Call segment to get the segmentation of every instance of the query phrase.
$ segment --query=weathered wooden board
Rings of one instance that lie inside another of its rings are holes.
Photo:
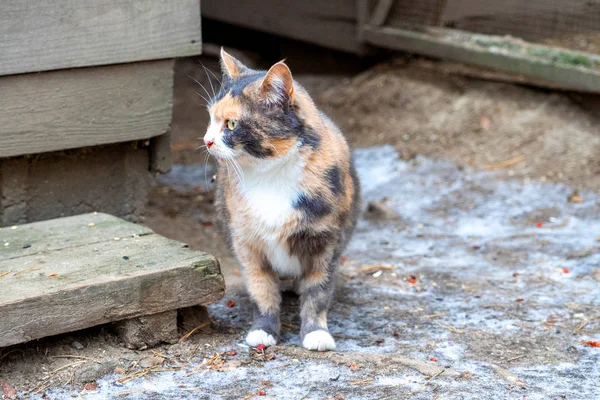
[[[153,0],[55,0],[38,4],[32,1],[16,0],[2,0],[0,4],[0,75],[34,72],[75,67],[93,66],[195,55],[201,52],[200,4],[198,0],[179,0],[175,1]]]
[[[390,27],[381,28],[366,26],[363,30],[364,40],[370,44],[394,50],[401,50],[438,58],[470,64],[481,67],[510,72],[557,84],[570,90],[594,93],[600,93],[600,68],[574,64],[580,62],[595,65],[598,55],[573,52],[564,49],[566,60],[575,62],[572,65],[538,56],[536,52],[543,54],[554,52],[558,53],[562,51],[538,45],[532,45],[525,42],[513,43],[507,39],[483,35],[475,35],[457,30],[438,28],[426,28],[419,32]],[[493,44],[487,48],[472,45],[475,37]],[[522,51],[510,51],[513,47],[526,49]]]
[[[361,51],[361,45],[358,40],[356,17],[356,0],[333,0],[329,1],[311,0],[306,1],[286,0],[246,0],[242,2],[234,0],[203,0],[202,5],[202,16],[224,22],[235,24],[308,42],[339,50],[355,53]]]
[[[150,138],[167,132],[172,116],[173,60],[162,60],[111,66],[55,71],[43,73],[0,77],[0,157],[6,157]]]
[[[0,347],[116,321],[196,305],[208,304],[223,297],[224,283],[217,260],[208,254],[192,251],[181,243],[164,238],[145,228],[105,214],[98,213],[41,222],[19,226],[15,229],[3,228],[0,232],[0,309]],[[24,249],[23,243],[31,246]]]

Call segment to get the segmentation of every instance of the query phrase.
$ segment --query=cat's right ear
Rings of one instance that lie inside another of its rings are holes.
[[[228,76],[229,78],[236,79],[246,72],[248,68],[238,60],[225,51],[223,47],[221,47],[220,55],[221,57],[221,65],[223,74]]]

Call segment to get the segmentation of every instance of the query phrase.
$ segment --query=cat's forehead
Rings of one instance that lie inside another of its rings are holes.
[[[210,110],[215,119],[227,119],[240,118],[252,103],[251,94],[260,84],[265,75],[264,71],[253,71],[252,73],[244,75],[236,79],[226,78],[224,80],[222,86],[211,107]]]
[[[252,71],[251,73],[245,74],[236,79],[225,78],[217,99],[219,101],[219,97],[223,97],[229,94],[233,97],[238,97],[249,94],[249,89],[257,87],[265,76],[267,72],[261,71]]]

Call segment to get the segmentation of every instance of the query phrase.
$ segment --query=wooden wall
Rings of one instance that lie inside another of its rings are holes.
[[[354,53],[359,52],[361,48],[357,34],[357,22],[356,0],[307,0],[303,1],[291,0],[202,0],[202,16],[208,18],[308,42],[334,49]]]
[[[0,4],[0,119],[0,158],[150,138],[167,133],[171,119],[173,80],[173,65],[172,58],[200,54],[201,50],[200,10],[198,0],[165,1],[161,0],[54,0],[50,2],[36,2],[21,0],[2,0]]]

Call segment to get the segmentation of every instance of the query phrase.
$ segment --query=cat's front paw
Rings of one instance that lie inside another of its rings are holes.
[[[274,336],[268,333],[261,329],[257,329],[249,332],[246,339],[247,344],[253,347],[255,347],[261,344],[267,347],[277,344],[277,341]]]
[[[302,343],[303,347],[309,350],[322,351],[334,350],[336,346],[335,341],[329,332],[322,330],[315,330],[305,335]]]

